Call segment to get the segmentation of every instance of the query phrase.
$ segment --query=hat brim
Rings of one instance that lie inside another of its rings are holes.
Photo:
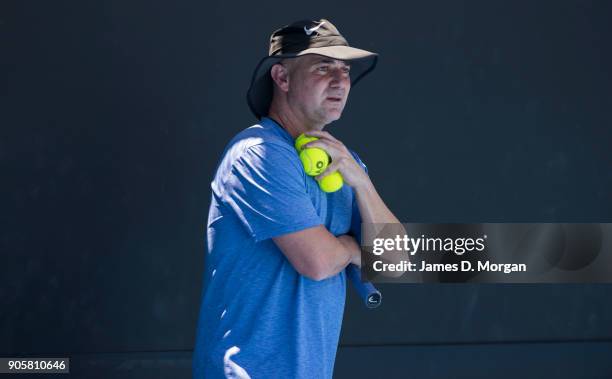
[[[349,61],[351,65],[350,77],[351,79],[351,86],[354,87],[358,81],[374,69],[377,63],[378,55],[374,53],[364,50],[347,46],[327,46],[307,49],[295,54],[289,54],[269,56],[263,58],[255,68],[247,95],[247,102],[254,115],[259,119],[267,115],[272,97],[273,93],[273,88],[272,79],[269,73],[272,66],[283,59],[294,58],[306,55],[319,55],[339,60]]]

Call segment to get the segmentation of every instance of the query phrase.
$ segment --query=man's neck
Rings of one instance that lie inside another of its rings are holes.
[[[297,138],[301,134],[313,130],[322,130],[325,125],[321,124],[315,124],[307,122],[303,120],[299,120],[295,115],[287,112],[283,113],[277,112],[272,108],[267,116],[276,122],[284,129],[290,134],[293,139]]]

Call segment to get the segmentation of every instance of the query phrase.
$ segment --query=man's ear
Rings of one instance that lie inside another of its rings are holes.
[[[280,89],[284,92],[288,92],[289,80],[289,75],[288,68],[280,63],[276,63],[278,64],[273,65],[270,73],[273,80]]]

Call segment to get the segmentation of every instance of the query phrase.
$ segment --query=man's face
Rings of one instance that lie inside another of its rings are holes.
[[[306,119],[314,123],[320,123],[325,125],[340,118],[348,97],[351,83],[349,73],[350,67],[346,62],[317,55],[307,55],[293,59],[289,71],[289,89],[287,95],[289,105]]]

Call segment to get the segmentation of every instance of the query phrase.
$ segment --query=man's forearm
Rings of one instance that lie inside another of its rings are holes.
[[[388,224],[392,223],[399,224],[399,221],[388,208],[377,192],[373,184],[369,179],[360,186],[354,188],[356,196],[357,202],[361,217],[363,223],[372,224]]]
[[[360,247],[353,237],[347,235],[335,236],[322,225],[313,227],[279,236],[273,238],[274,242],[289,261],[296,271],[302,275],[314,280],[322,280],[332,276],[343,270],[350,263],[360,262]]]
[[[361,215],[362,223],[369,224],[369,228],[377,228],[373,231],[376,236],[383,228],[384,224],[394,224],[393,231],[398,234],[405,234],[405,230],[399,221],[388,208],[377,192],[373,184],[369,179],[360,186],[354,187],[358,206]],[[380,257],[384,261],[391,263],[401,263],[402,255],[391,253]],[[400,276],[400,272],[388,274],[386,276]]]
[[[323,278],[327,278],[335,275],[346,268],[348,264],[352,263],[360,265],[360,257],[361,253],[359,244],[357,242],[352,236],[346,235],[342,235],[336,238],[338,243],[336,249],[329,254],[325,254],[328,261],[324,266],[328,269],[323,274]]]

